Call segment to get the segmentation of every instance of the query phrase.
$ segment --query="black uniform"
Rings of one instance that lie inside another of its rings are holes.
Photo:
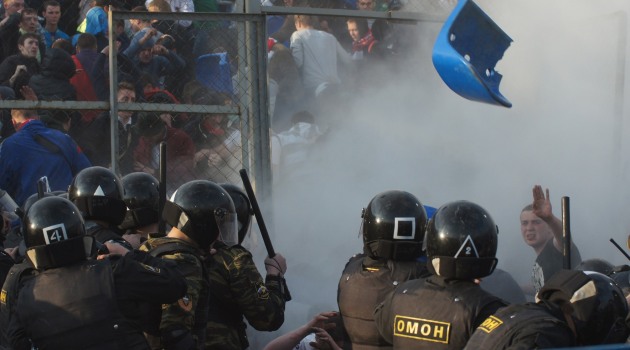
[[[174,265],[142,252],[130,252],[123,257],[113,256],[109,259],[80,261],[75,264],[38,271],[31,268],[19,278],[12,279],[12,283],[5,283],[2,292],[6,297],[8,293],[17,293],[17,299],[11,296],[3,298],[2,313],[10,312],[8,334],[10,344],[15,350],[30,349],[32,345],[40,349],[149,349],[139,323],[134,320],[139,315],[138,306],[148,303],[160,304],[173,302],[186,293],[186,281]],[[9,307],[3,302],[7,299],[14,304]],[[24,264],[17,267],[25,271]]]
[[[15,263],[14,259],[7,253],[4,250],[4,246],[3,247],[0,243],[0,284],[3,284],[11,268]]]
[[[94,237],[97,242],[102,243],[107,242],[111,240],[118,241],[122,241],[122,233],[116,229],[112,229],[101,225],[93,221],[86,221],[86,235]]]
[[[391,345],[380,336],[374,322],[373,311],[380,301],[399,284],[410,279],[424,278],[429,276],[425,263],[406,261],[398,261],[383,259],[373,259],[363,254],[359,254],[352,257],[346,265],[339,282],[338,289],[338,303],[344,326],[354,350],[369,349],[391,349]]]
[[[569,327],[561,310],[554,304],[547,302],[539,304],[530,303],[511,305],[501,309],[496,313],[485,320],[475,331],[469,340],[465,348],[470,350],[485,349],[520,349],[525,350],[534,349],[571,347],[576,345],[576,336]]]
[[[100,224],[93,221],[86,221],[86,236],[93,236],[96,242],[103,244],[111,241],[121,245],[129,250],[134,250],[131,244],[122,238],[122,232],[117,228],[111,228],[103,226]]]
[[[401,284],[392,292],[386,296],[384,300],[375,310],[375,320],[378,330],[385,340],[393,344],[393,349],[462,349],[475,329],[488,317],[507,304],[505,302],[481,289],[478,285],[471,281],[447,279],[443,277],[433,275],[427,278],[408,281]]]

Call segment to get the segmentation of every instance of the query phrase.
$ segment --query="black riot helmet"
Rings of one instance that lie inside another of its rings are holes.
[[[204,180],[195,180],[184,184],[177,189],[169,201],[164,204],[163,218],[168,224],[180,230],[200,246],[202,250],[207,251],[211,244],[218,238],[228,245],[233,245],[237,243],[237,219],[233,202],[228,193],[220,186],[210,181]]]
[[[494,270],[497,263],[496,255],[498,236],[498,229],[488,212],[480,206],[474,203],[462,200],[448,203],[439,208],[428,224],[425,240],[426,254],[428,258],[428,268],[431,273],[448,278],[467,280],[489,276]]]
[[[86,259],[92,251],[93,238],[85,235],[84,221],[78,208],[68,200],[54,195],[37,200],[28,208],[23,221],[23,228],[25,245],[27,249],[26,256],[37,269],[65,265],[80,260]]]
[[[253,210],[248,197],[244,190],[237,186],[229,183],[219,184],[230,196],[234,204],[236,212],[238,224],[238,244],[241,244],[249,231],[251,224],[251,218],[253,214]]]
[[[93,166],[80,171],[71,182],[68,192],[68,199],[72,201],[79,209],[85,220],[101,220],[115,226],[119,225],[123,220],[126,212],[126,208],[123,198],[123,191],[120,179],[110,170],[106,168],[98,166]]]
[[[380,258],[396,260],[413,260],[422,255],[422,246],[427,220],[426,212],[421,202],[412,194],[404,191],[393,190],[380,193],[374,196],[362,213],[362,232],[365,252],[372,258]]]
[[[575,268],[575,270],[586,271],[592,271],[601,273],[608,276],[614,271],[614,266],[607,261],[602,259],[595,258],[591,259],[584,260],[579,264]]]
[[[614,272],[609,276],[614,280],[624,293],[624,297],[630,295],[630,271],[626,265],[616,267]]]
[[[628,307],[627,302],[621,289],[611,278],[600,273],[587,271],[585,272],[594,283],[596,288],[595,300],[591,301],[585,300],[585,306],[581,306],[579,300],[572,303],[576,311],[575,313],[579,319],[586,320],[586,326],[578,332],[578,338],[582,344],[588,345],[621,343],[626,341],[630,333],[625,321],[628,314]]]
[[[547,300],[559,305],[570,304],[573,318],[575,322],[579,345],[609,344],[625,342],[630,332],[625,322],[628,311],[628,305],[621,289],[611,278],[600,273],[591,271],[560,270],[550,278],[536,295],[536,301]]]
[[[159,219],[159,181],[151,175],[143,172],[134,172],[124,176],[121,180],[123,189],[123,199],[127,207],[127,211],[124,219],[119,227],[122,229],[128,229],[141,227],[157,223]]]
[[[21,209],[22,213],[26,213],[31,206],[37,201],[40,199],[38,193],[34,193],[28,197],[27,198],[24,202]],[[55,196],[53,193],[49,192],[44,192],[42,198],[50,197]]]

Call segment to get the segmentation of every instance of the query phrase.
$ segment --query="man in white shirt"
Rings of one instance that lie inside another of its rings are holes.
[[[338,75],[337,66],[339,59],[342,63],[351,64],[351,57],[341,46],[334,36],[326,32],[314,29],[314,23],[315,17],[303,15],[294,15],[296,30],[292,35],[290,41],[290,47],[293,57],[300,72],[306,93],[312,97],[317,97],[326,89],[333,85],[339,85],[341,82]]]

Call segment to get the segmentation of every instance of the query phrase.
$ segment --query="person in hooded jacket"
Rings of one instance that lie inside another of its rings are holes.
[[[40,67],[40,72],[32,76],[29,81],[29,85],[33,90],[39,100],[50,101],[59,101],[76,100],[77,95],[76,90],[70,81],[76,70],[75,64],[70,54],[66,51],[60,48],[53,47],[47,50],[42,60]],[[55,128],[65,133],[69,133],[75,139],[79,136],[82,130],[78,128],[79,124],[80,116],[77,112],[57,110],[41,111],[41,119],[48,127]]]
[[[49,100],[53,101],[60,100],[76,100],[76,91],[70,80],[75,73],[76,68],[71,56],[64,50],[57,48],[50,48],[46,53],[42,61],[39,73],[32,76],[29,82],[29,86],[33,89],[40,100]]]

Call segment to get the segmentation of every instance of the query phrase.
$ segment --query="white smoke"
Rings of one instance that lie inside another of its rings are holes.
[[[274,188],[274,202],[261,204],[273,210],[270,218],[275,248],[288,259],[287,279],[294,300],[287,304],[287,321],[280,332],[296,329],[316,312],[336,308],[337,284],[346,260],[363,249],[359,235],[360,211],[376,193],[391,189],[406,190],[416,195],[424,204],[437,207],[452,200],[466,199],[480,204],[490,212],[499,227],[499,267],[510,272],[520,284],[528,284],[535,255],[520,236],[519,213],[523,206],[531,202],[531,189],[535,183],[549,188],[555,215],[560,217],[562,195],[571,198],[571,225],[573,237],[584,259],[599,257],[616,264],[629,263],[608,240],[612,237],[624,247],[630,222],[627,182],[630,145],[625,139],[629,127],[626,103],[630,90],[628,80],[628,1],[543,0],[478,0],[478,4],[514,41],[496,68],[504,76],[499,90],[514,104],[511,109],[465,100],[449,90],[431,66],[431,49],[442,23],[420,23],[418,30],[420,51],[408,80],[382,81],[378,91],[351,103],[351,112],[345,115],[325,144],[320,144],[307,164],[314,176]],[[255,252],[261,256],[265,253],[262,244]]]

